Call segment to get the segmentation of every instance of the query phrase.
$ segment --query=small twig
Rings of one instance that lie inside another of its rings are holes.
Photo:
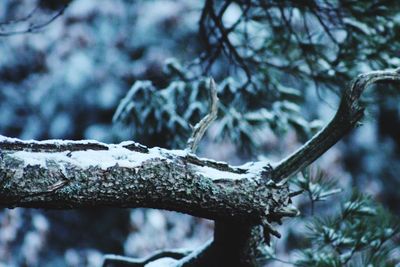
[[[34,9],[25,16],[23,17],[9,20],[0,22],[0,26],[7,25],[15,24],[19,23],[24,22],[30,19],[33,15],[38,9],[38,7],[37,5]]]
[[[205,253],[210,249],[214,241],[214,239],[212,238],[207,241],[201,246],[195,250],[183,257],[177,262],[175,266],[177,267],[188,266],[195,266],[197,261],[202,258],[203,258]],[[193,263],[195,263],[193,265],[189,265]]]
[[[4,37],[16,35],[21,34],[32,33],[37,32],[41,29],[45,27],[51,23],[59,17],[64,14],[65,11],[68,6],[68,4],[66,4],[56,13],[49,19],[47,21],[40,23],[31,25],[25,29],[21,30],[11,31],[0,31],[0,37]],[[32,15],[27,15],[30,16]]]
[[[215,81],[211,77],[209,86],[210,92],[210,97],[209,99],[210,103],[209,110],[208,114],[193,127],[193,131],[191,136],[188,140],[187,145],[187,150],[188,150],[193,153],[196,151],[197,147],[205,132],[213,121],[217,118],[218,104],[218,99],[216,86]]]
[[[295,262],[293,262],[281,259],[276,257],[273,257],[269,259],[272,260],[285,264],[295,266],[301,266],[301,265]]]
[[[158,251],[151,255],[147,257],[143,258],[135,258],[109,254],[111,255],[105,255],[102,267],[112,266],[137,267],[142,267],[151,262],[159,259],[169,257],[178,260],[190,254],[192,252],[189,250],[184,250],[181,249],[177,250],[164,250]]]
[[[313,216],[314,216],[314,213],[315,201],[312,195],[312,192],[310,191],[308,191],[308,195],[310,200],[310,215]]]
[[[227,47],[225,52],[226,56],[232,56],[232,57],[239,65],[245,73],[247,78],[246,85],[250,83],[251,83],[251,72],[248,65],[245,62],[243,58],[239,53],[236,48],[232,43],[229,37],[230,30],[231,31],[233,31],[237,25],[236,23],[229,29],[229,33],[225,27],[223,23],[220,19],[215,12],[213,8],[211,8],[210,11],[210,16],[213,21],[214,21],[215,27],[219,29],[221,39],[220,40],[221,44],[222,42],[223,47]],[[243,13],[243,17],[244,15],[245,17],[247,12],[250,7],[250,5],[248,5],[248,6]],[[238,22],[239,24],[241,20],[239,18]]]

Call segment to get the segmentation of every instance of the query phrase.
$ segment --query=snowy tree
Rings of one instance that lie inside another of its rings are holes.
[[[194,44],[194,54],[202,52],[193,62],[186,58],[166,60],[162,79],[127,79],[134,84],[120,102],[113,117],[115,123],[130,130],[131,138],[149,145],[128,141],[112,144],[90,140],[73,141],[53,139],[44,141],[28,141],[2,136],[0,140],[0,202],[1,206],[55,209],[71,209],[107,206],[129,208],[143,207],[176,211],[215,221],[214,238],[196,250],[183,249],[158,252],[146,258],[138,259],[110,255],[105,258],[104,266],[259,266],[270,260],[301,266],[330,266],[391,264],[386,258],[391,251],[390,240],[400,231],[393,217],[369,198],[355,193],[345,202],[336,217],[315,220],[309,227],[310,244],[302,250],[302,256],[290,263],[274,255],[271,236],[282,236],[276,227],[285,218],[300,215],[293,198],[303,192],[308,194],[314,216],[314,203],[341,192],[337,185],[319,175],[314,176],[306,171],[307,167],[359,125],[367,104],[361,97],[369,86],[382,83],[396,87],[400,77],[400,69],[382,70],[398,67],[394,58],[395,48],[385,46],[390,42],[394,44],[399,23],[394,13],[398,4],[381,5],[369,0],[362,3],[351,1],[314,1],[299,4],[295,1],[222,1],[206,0],[199,10],[199,32],[202,44]],[[238,153],[257,156],[262,142],[258,137],[268,129],[279,136],[293,128],[301,140],[309,140],[287,157],[273,161],[260,157],[239,166],[202,157],[196,154],[205,133],[211,127],[218,140],[228,139],[237,145]],[[96,79],[88,79],[89,71],[97,68],[85,52],[69,57],[73,67],[61,71],[54,67],[50,73],[59,86],[67,86],[79,96],[82,89],[89,85],[88,99],[96,93]],[[30,23],[31,15],[13,21],[0,35],[11,36],[28,33],[48,27],[70,8],[73,15],[71,22],[91,17],[96,4],[86,1],[86,13],[67,1],[71,6],[43,6],[55,13],[43,23]],[[307,105],[306,90],[300,88],[309,88],[320,95],[335,92],[340,95],[340,103],[334,116],[322,129],[320,120],[308,120],[301,113],[301,106]],[[51,105],[37,108],[59,123],[52,128],[54,133],[68,123],[68,116],[57,114],[56,107]],[[100,104],[108,111],[116,104],[117,97],[113,96]],[[124,69],[119,62],[112,62],[113,54],[107,56],[114,65],[109,71],[118,77],[118,69]],[[40,97],[51,91],[47,82],[38,82]],[[138,44],[131,44],[130,51],[133,58],[140,54]],[[191,36],[191,28],[174,37],[183,40]],[[110,29],[100,21],[93,21],[105,34]],[[44,132],[31,121],[38,137],[47,137]],[[104,53],[87,49],[100,61]],[[90,42],[90,38],[81,34],[78,42]],[[116,80],[107,81],[107,86],[118,87]],[[154,36],[149,36],[144,45],[154,42]],[[209,78],[211,74],[219,81],[218,85]],[[123,15],[124,9],[116,10],[117,16]],[[104,72],[98,71],[96,78],[102,78]],[[115,33],[114,38],[126,38]],[[34,46],[43,47],[39,40]],[[158,144],[167,148],[150,147]],[[376,16],[365,16],[365,11]],[[61,66],[56,59],[52,64]],[[112,140],[123,134],[116,133]],[[386,33],[385,39],[377,35]],[[7,82],[7,88],[14,86]]]

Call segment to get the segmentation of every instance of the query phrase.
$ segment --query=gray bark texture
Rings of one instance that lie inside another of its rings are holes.
[[[0,166],[0,205],[8,207],[24,207],[66,209],[96,206],[133,207],[143,207],[173,210],[201,217],[218,220],[232,219],[242,221],[258,223],[265,217],[276,213],[288,205],[289,193],[286,184],[272,182],[267,173],[253,173],[251,168],[235,168],[226,164],[198,158],[194,155],[179,151],[179,153],[158,148],[148,149],[134,143],[123,143],[119,145],[108,145],[96,142],[76,142],[72,141],[54,142],[28,142],[17,140],[4,139],[0,144],[2,152]],[[97,154],[100,159],[93,158],[86,163],[87,157],[96,157]],[[221,177],[211,177],[207,175],[221,175]]]
[[[210,219],[216,222],[214,239],[198,250],[188,253],[164,252],[159,255],[173,255],[177,260],[176,266],[243,266],[247,267],[260,266],[264,246],[269,243],[270,235],[280,236],[271,223],[281,223],[281,218],[296,215],[298,211],[290,205],[293,194],[286,183],[288,177],[310,164],[354,128],[362,117],[364,109],[358,101],[364,89],[372,83],[383,81],[400,81],[400,69],[385,71],[376,71],[358,76],[344,92],[337,112],[332,121],[309,141],[281,162],[271,165],[267,162],[251,162],[236,168],[225,163],[201,158],[187,151],[156,148],[149,148],[133,142],[125,142],[115,145],[104,144],[94,141],[63,141],[59,140],[37,141],[25,141],[0,136],[0,205],[4,207],[20,207],[66,209],[99,206],[128,207],[143,207],[172,210]],[[149,260],[140,261],[105,260],[105,266],[144,266]],[[151,259],[158,259],[156,254]]]

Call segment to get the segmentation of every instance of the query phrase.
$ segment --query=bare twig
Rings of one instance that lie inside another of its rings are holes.
[[[143,258],[135,258],[116,255],[104,255],[103,267],[119,266],[130,267],[143,267],[147,264],[156,260],[167,257],[179,260],[180,259],[190,254],[192,252],[189,250],[177,249],[179,250],[164,250],[158,251],[151,255],[147,257]]]
[[[14,19],[8,20],[1,22],[0,21],[0,26],[7,25],[15,24],[27,21],[28,20],[29,20],[38,9],[38,6],[35,7],[35,8],[26,15],[22,17]]]
[[[189,265],[190,267],[190,263],[193,261],[195,261],[200,258],[203,257],[204,254],[208,252],[206,251],[211,248],[214,240],[213,238],[212,238],[207,241],[201,246],[195,250],[188,254],[177,262],[176,267],[181,267]]]
[[[232,43],[229,37],[230,30],[231,31],[233,31],[238,24],[235,23],[228,31],[223,24],[222,19],[223,18],[218,17],[213,8],[210,9],[210,14],[211,18],[214,22],[215,26],[219,29],[220,35],[220,41],[227,50],[225,53],[228,56],[232,56],[232,57],[239,65],[242,68],[246,75],[247,79],[246,84],[251,83],[251,72],[249,68],[242,57],[239,53],[236,48]],[[248,5],[244,11],[242,16],[246,16],[247,11],[250,7],[250,5]],[[237,23],[240,23],[240,19],[239,22]]]
[[[68,5],[69,4],[66,4],[48,20],[44,22],[36,24],[33,24],[27,27],[26,29],[13,31],[0,31],[0,37],[6,37],[20,34],[33,33],[38,31],[43,28],[47,26],[59,17],[64,13]],[[18,19],[21,21],[28,19],[32,16],[33,12],[26,17],[22,19]]]
[[[215,82],[212,77],[210,79],[209,87],[210,91],[210,96],[209,100],[210,102],[209,111],[207,115],[194,126],[192,134],[187,143],[187,149],[191,151],[190,152],[194,153],[196,150],[200,141],[202,138],[205,132],[213,121],[215,120],[217,116],[218,106],[218,99],[216,86]]]
[[[199,23],[199,32],[201,37],[205,44],[205,48],[206,52],[199,58],[201,62],[205,63],[204,73],[208,73],[214,63],[221,54],[225,55],[229,59],[238,67],[243,70],[246,76],[246,80],[243,86],[244,87],[250,84],[254,84],[252,80],[251,70],[244,57],[239,52],[237,46],[232,43],[229,37],[229,34],[234,31],[241,22],[247,18],[247,14],[252,6],[250,1],[246,0],[244,4],[245,4],[242,14],[233,25],[228,28],[226,28],[223,22],[222,17],[232,1],[225,1],[217,14],[214,8],[214,0],[207,0],[204,5]],[[214,42],[210,41],[215,38]]]

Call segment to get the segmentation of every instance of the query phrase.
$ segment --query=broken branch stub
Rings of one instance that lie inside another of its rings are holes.
[[[218,102],[219,102],[217,94],[217,90],[215,82],[213,78],[210,78],[209,87],[209,110],[206,116],[195,125],[192,130],[192,134],[187,143],[187,149],[194,154],[204,134],[211,124],[217,117],[218,109]]]

